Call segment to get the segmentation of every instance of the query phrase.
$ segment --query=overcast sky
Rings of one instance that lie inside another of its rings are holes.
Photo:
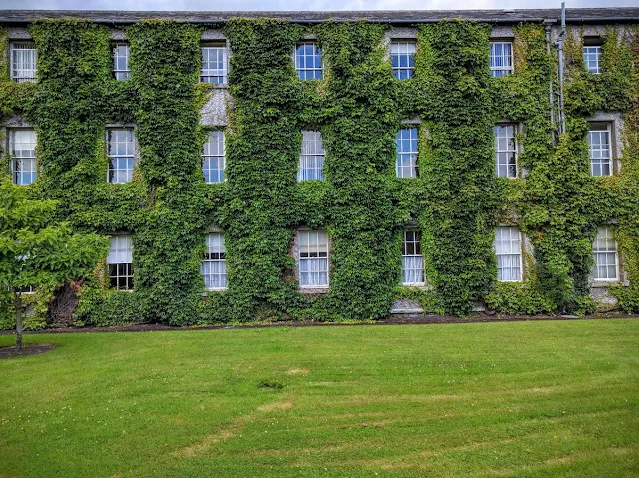
[[[228,10],[388,10],[432,10],[465,9],[514,9],[537,8],[558,8],[561,0],[432,0],[428,1],[422,0],[0,0],[0,8],[8,9],[105,10],[170,10],[174,11],[187,10],[215,11]],[[567,0],[567,8],[616,6],[621,7],[639,6],[639,0]]]

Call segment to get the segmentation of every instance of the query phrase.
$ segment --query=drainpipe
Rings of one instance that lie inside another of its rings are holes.
[[[554,88],[553,86],[554,80],[551,76],[549,83],[550,116],[551,122],[553,128],[552,138],[554,146],[556,143],[556,138],[554,129],[556,125],[555,124],[554,99]],[[551,21],[545,21],[546,44],[547,52],[550,56],[551,50],[551,39],[552,25]]]
[[[558,68],[559,88],[558,115],[560,130],[560,134],[564,134],[566,131],[566,125],[564,111],[564,95],[563,91],[564,75],[564,59],[563,44],[566,31],[565,16],[565,2],[562,2],[561,7],[561,28],[558,39],[555,44],[557,49],[558,59]]]

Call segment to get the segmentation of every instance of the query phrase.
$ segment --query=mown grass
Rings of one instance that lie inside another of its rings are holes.
[[[127,477],[149,476],[210,477],[327,476],[598,476],[639,476],[639,319],[542,322],[488,323],[409,326],[362,326],[116,333],[27,335],[26,343],[47,342],[57,345],[53,353],[0,360],[0,476]],[[1,336],[0,345],[9,345],[14,337]]]

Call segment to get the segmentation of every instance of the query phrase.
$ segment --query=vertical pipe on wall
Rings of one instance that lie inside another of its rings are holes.
[[[553,145],[556,144],[556,138],[554,129],[555,127],[554,95],[554,78],[550,77],[549,84],[550,115],[551,123],[553,127],[552,140],[553,138]],[[552,25],[550,21],[546,21],[545,25],[546,41],[546,45],[547,53],[550,54],[551,52],[551,39]]]
[[[558,117],[560,129],[560,133],[563,134],[566,132],[566,127],[564,111],[563,77],[564,75],[564,63],[563,42],[566,31],[565,16],[565,2],[562,2],[561,7],[561,28],[559,36],[556,42],[558,57],[558,68],[559,88]]]

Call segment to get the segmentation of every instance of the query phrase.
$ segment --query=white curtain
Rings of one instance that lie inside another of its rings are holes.
[[[131,236],[127,235],[120,235],[112,237],[107,259],[107,263],[111,264],[124,263],[132,263],[132,245]]]
[[[503,255],[498,255],[498,280],[503,281],[521,281],[521,258],[519,254],[505,254]]]
[[[402,256],[402,283],[407,284],[424,283],[423,272],[423,256]]]
[[[218,260],[216,261],[204,261],[201,266],[201,271],[204,278],[206,289],[224,288],[227,287],[227,281],[226,260]]]
[[[304,286],[319,286],[328,285],[328,258],[304,258],[300,260],[300,284]]]

